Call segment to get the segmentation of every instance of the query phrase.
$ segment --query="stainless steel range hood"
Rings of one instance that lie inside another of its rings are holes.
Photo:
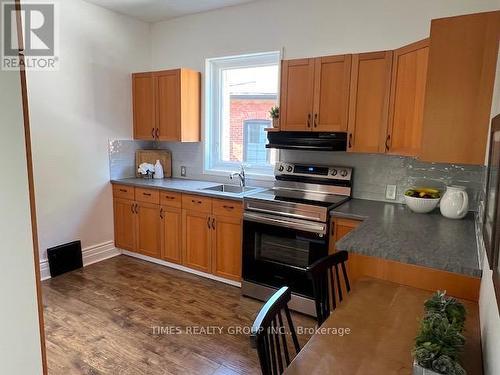
[[[302,132],[280,131],[278,132],[268,132],[268,143],[265,148],[299,150],[332,151],[346,151],[347,147],[347,133],[343,132]]]

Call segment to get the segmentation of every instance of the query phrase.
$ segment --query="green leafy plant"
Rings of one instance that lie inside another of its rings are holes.
[[[463,305],[455,299],[446,296],[445,292],[437,291],[430,299],[425,302],[425,313],[420,325],[419,333],[415,340],[415,346],[413,350],[413,354],[416,361],[420,366],[434,371],[441,374],[452,375],[462,375],[467,374],[458,361],[460,353],[465,343],[465,339],[462,333],[464,326],[466,311]]]
[[[269,112],[271,118],[274,119],[278,119],[279,117],[280,111],[279,113],[279,108],[278,106],[273,106]]]

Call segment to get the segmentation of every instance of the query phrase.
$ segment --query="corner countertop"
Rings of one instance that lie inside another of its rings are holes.
[[[481,270],[479,265],[474,216],[471,211],[463,220],[448,219],[442,216],[438,209],[428,214],[417,214],[409,210],[406,205],[358,199],[351,200],[332,210],[330,214],[334,217],[363,220],[359,226],[337,242],[336,248],[340,250],[402,262],[476,277],[481,277]]]
[[[266,188],[255,187],[250,191],[242,193],[234,193],[203,190],[203,189],[223,184],[215,182],[177,178],[154,179],[132,178],[127,178],[125,179],[111,180],[111,184],[119,184],[137,187],[148,188],[152,188],[162,190],[180,192],[225,199],[237,200],[242,201],[244,197],[266,190]]]

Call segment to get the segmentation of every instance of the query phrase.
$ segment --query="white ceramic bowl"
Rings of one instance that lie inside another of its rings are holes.
[[[441,198],[420,198],[408,196],[405,195],[404,197],[406,205],[415,213],[428,213],[436,208]]]

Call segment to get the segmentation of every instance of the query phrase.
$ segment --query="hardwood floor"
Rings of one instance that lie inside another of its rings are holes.
[[[250,327],[262,303],[240,296],[240,289],[211,280],[125,256],[119,256],[43,282],[43,297],[45,316],[48,364],[50,375],[89,374],[213,374],[221,375],[238,374],[259,374],[257,353],[251,348],[248,334],[229,334],[238,327]],[[188,329],[222,327],[222,334],[185,334]],[[314,327],[314,320],[299,314],[293,314],[295,326]],[[177,327],[181,332],[177,334],[160,333],[160,328]],[[302,347],[308,339],[307,335],[298,336]]]

